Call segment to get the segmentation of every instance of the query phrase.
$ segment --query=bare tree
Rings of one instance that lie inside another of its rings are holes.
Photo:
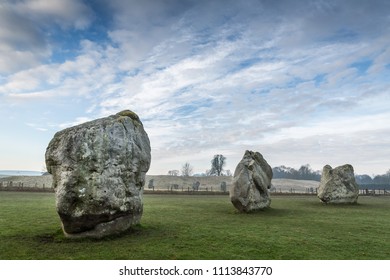
[[[213,175],[220,176],[222,175],[223,168],[226,163],[226,157],[223,156],[223,155],[217,154],[219,155],[214,155],[213,159],[211,161],[211,169],[210,173]]]
[[[168,173],[169,176],[178,176],[179,174],[179,170],[169,170]]]
[[[187,162],[182,166],[181,175],[184,176],[191,176],[193,172],[193,167]]]

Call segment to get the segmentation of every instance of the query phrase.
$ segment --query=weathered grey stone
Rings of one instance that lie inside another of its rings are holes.
[[[148,188],[151,189],[155,190],[154,189],[154,179],[150,179],[148,184]]]
[[[358,198],[359,191],[359,187],[355,180],[354,171],[352,166],[348,164],[340,166],[333,169],[328,165],[324,166],[322,173],[320,185],[318,189],[318,196],[320,200],[326,203],[340,204],[347,203],[356,203]]]
[[[193,191],[198,191],[200,186],[200,182],[198,181],[194,182],[193,181],[192,187]]]
[[[56,192],[56,208],[61,219],[64,233],[69,237],[102,237],[123,232],[133,225],[139,223],[143,212],[143,188],[145,180],[145,175],[149,168],[151,159],[149,139],[138,116],[127,109],[115,115],[89,122],[57,132],[49,144],[46,151],[46,163],[47,169],[53,176],[53,186]]]
[[[220,185],[220,187],[222,192],[226,192],[227,188],[227,185],[225,181],[222,181]]]
[[[268,190],[271,186],[271,182],[273,174],[272,169],[263,157],[259,152],[246,151],[243,158],[237,166],[235,171],[232,185],[229,191],[231,201],[238,210],[242,212],[253,212],[270,206],[271,201]]]

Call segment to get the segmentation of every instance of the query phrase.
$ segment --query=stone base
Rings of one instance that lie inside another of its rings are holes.
[[[134,216],[136,215],[129,215],[120,217],[108,222],[98,224],[95,228],[91,230],[78,233],[68,233],[63,229],[64,234],[68,238],[101,238],[112,235],[116,235],[121,233],[127,230],[132,226],[140,223],[141,215]]]
[[[330,165],[325,165],[322,172],[321,180],[320,185],[318,189],[318,198],[323,202],[327,204],[356,204],[359,194],[359,187],[356,182],[352,165],[348,164],[343,165],[333,169]]]
[[[348,198],[343,197],[337,198],[333,198],[318,196],[318,197],[323,203],[330,204],[357,204],[358,196]]]
[[[260,192],[256,189],[251,187],[248,191],[247,197],[240,197],[239,195],[235,195],[233,191],[231,192],[230,197],[231,201],[235,208],[241,212],[248,212],[246,213],[252,212],[259,211],[270,207],[271,201],[270,197],[269,196],[264,194],[260,196]]]

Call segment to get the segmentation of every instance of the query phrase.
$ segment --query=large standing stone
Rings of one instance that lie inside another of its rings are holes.
[[[269,207],[271,202],[268,190],[271,186],[271,182],[273,174],[272,169],[260,153],[250,151],[246,151],[243,158],[237,166],[235,171],[232,185],[229,192],[231,201],[238,210],[242,212],[250,212]]]
[[[328,203],[356,203],[358,198],[359,191],[359,187],[355,180],[354,171],[352,166],[348,164],[340,166],[333,169],[328,165],[324,166],[322,173],[320,185],[318,191],[318,196],[323,202]]]
[[[151,159],[149,139],[138,116],[133,112],[126,110],[111,116],[89,122],[57,132],[49,144],[46,151],[46,165],[48,170],[53,176],[53,186],[56,191],[56,203],[57,211],[61,219],[65,235],[69,237],[101,237],[119,233],[140,222],[143,211],[143,188],[145,180],[145,175],[149,168]]]

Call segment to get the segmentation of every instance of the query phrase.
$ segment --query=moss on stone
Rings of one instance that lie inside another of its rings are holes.
[[[134,120],[140,122],[140,120],[137,114],[130,110],[126,110],[122,111],[116,114],[119,116],[122,117],[129,117]]]
[[[116,120],[119,122],[123,123],[122,124],[126,121],[127,117],[123,116],[119,116]]]
[[[139,118],[137,114],[132,111],[128,110],[124,110],[116,114],[117,118],[116,120],[122,123],[125,123],[128,118],[132,118],[131,119],[136,127],[141,126],[142,126],[142,123]]]

